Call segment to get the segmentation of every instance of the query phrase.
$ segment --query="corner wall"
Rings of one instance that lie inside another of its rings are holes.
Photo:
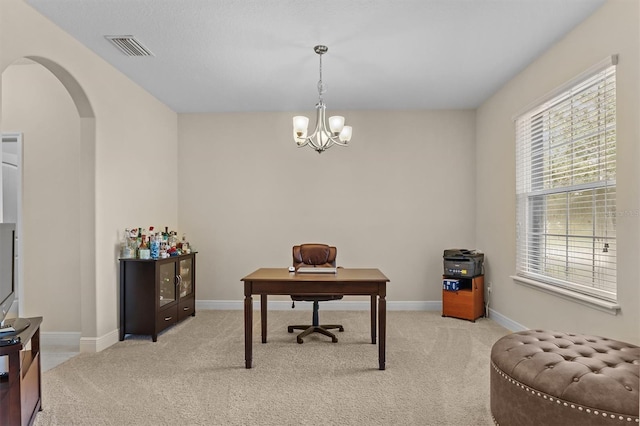
[[[639,3],[635,0],[611,0],[502,88],[477,110],[477,192],[476,235],[478,246],[484,248],[487,254],[486,282],[492,282],[491,308],[507,318],[528,328],[556,329],[611,337],[638,344],[640,340],[640,283],[638,269],[640,254],[640,169],[639,127],[640,59]],[[618,216],[617,227],[618,267],[618,300],[623,309],[615,316],[515,283],[510,277],[515,271],[515,129],[512,117],[519,110],[611,54],[619,54],[617,73],[617,211],[630,213]]]

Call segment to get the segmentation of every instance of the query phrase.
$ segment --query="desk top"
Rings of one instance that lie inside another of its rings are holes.
[[[241,279],[241,281],[281,281],[303,282],[307,281],[312,282],[388,282],[391,281],[379,270],[375,268],[338,268],[336,274],[316,273],[299,273],[289,272],[288,268],[261,268],[257,270]]]

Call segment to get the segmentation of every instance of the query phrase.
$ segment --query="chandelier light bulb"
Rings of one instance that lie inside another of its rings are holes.
[[[308,123],[309,121],[308,117],[302,116],[297,116],[293,117],[293,124],[294,132],[297,136],[298,138],[302,137],[306,137],[307,130],[308,128]]]
[[[334,136],[339,134],[343,130],[345,121],[344,117],[340,116],[333,116],[329,118],[329,126]]]
[[[340,141],[346,144],[347,143],[351,140],[352,132],[352,127],[350,126],[344,126],[342,130],[340,131],[339,136]]]

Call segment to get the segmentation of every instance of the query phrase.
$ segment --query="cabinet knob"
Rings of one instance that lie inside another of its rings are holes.
[[[164,320],[166,321],[170,321],[172,318],[172,316],[168,316],[170,317],[165,317]]]

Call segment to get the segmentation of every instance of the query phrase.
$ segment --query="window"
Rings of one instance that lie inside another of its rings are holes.
[[[516,276],[582,295],[592,296],[607,301],[616,302],[616,91],[615,56],[561,88],[516,119],[516,233],[517,237]]]

